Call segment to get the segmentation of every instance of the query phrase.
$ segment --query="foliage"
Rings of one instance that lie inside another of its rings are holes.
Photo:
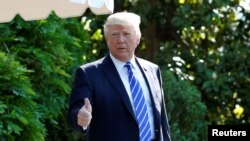
[[[207,117],[209,122],[213,124],[249,124],[250,121],[249,116],[249,84],[250,84],[249,77],[250,65],[249,58],[250,53],[249,50],[250,45],[249,42],[249,19],[250,13],[240,6],[238,1],[212,1],[212,4],[203,0],[203,3],[194,5],[192,4],[185,4],[180,6],[177,11],[175,17],[172,22],[180,29],[179,34],[183,41],[187,41],[189,50],[185,49],[181,45],[178,49],[180,58],[185,59],[185,64],[180,68],[184,73],[193,79],[192,81],[194,85],[198,86],[203,95],[202,96],[204,101],[209,108]]]
[[[201,100],[201,94],[198,89],[193,86],[187,81],[179,79],[174,73],[167,70],[163,68],[162,74],[164,85],[163,84],[165,94],[166,104],[168,114],[170,122],[172,140],[185,141],[203,140],[207,140],[207,126],[206,122],[204,118],[207,110],[205,104]]]
[[[4,83],[1,83],[1,99],[5,99],[1,103],[1,117],[6,117],[6,119],[1,121],[1,133],[4,134],[3,140],[17,140],[17,139],[31,141],[48,140],[67,140],[67,138],[71,141],[73,134],[76,138],[80,137],[68,127],[67,114],[67,102],[75,67],[79,65],[96,57],[95,56],[89,45],[89,40],[90,36],[84,29],[84,24],[78,18],[65,19],[61,19],[52,14],[45,20],[25,22],[20,17],[16,17],[12,22],[0,25],[0,46],[0,50],[6,54],[4,58],[8,61],[3,62],[1,58],[1,63],[5,64],[5,70],[1,68],[2,79],[6,79]],[[67,132],[67,133],[62,135],[61,132]],[[23,124],[30,125],[31,126],[24,126]],[[12,64],[16,64],[13,66],[8,66]],[[13,120],[7,119],[7,117]]]
[[[36,140],[40,141],[44,140],[45,130],[44,125],[41,120],[43,115],[40,111],[38,104],[34,100],[37,96],[33,90],[30,82],[28,76],[30,72],[29,70],[20,64],[21,63],[15,60],[15,55],[7,55],[0,51],[0,70],[1,74],[0,79],[0,134],[0,140],[4,141],[6,140],[11,141]],[[34,134],[29,134],[32,132]]]

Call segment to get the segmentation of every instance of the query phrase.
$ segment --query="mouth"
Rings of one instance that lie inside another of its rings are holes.
[[[119,47],[116,49],[121,50],[126,50],[126,48],[124,47]]]

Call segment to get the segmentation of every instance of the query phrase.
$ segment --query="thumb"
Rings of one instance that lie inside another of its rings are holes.
[[[90,102],[88,98],[86,98],[84,99],[85,107],[87,110],[88,111],[91,113],[92,113],[92,107]]]

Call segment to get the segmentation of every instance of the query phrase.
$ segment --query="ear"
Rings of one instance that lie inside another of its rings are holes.
[[[138,46],[140,42],[140,38],[138,37],[136,40],[136,45]]]

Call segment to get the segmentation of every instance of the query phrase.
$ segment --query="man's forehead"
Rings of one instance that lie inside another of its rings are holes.
[[[132,30],[133,29],[132,25],[110,25],[109,27],[111,31],[120,30]]]

